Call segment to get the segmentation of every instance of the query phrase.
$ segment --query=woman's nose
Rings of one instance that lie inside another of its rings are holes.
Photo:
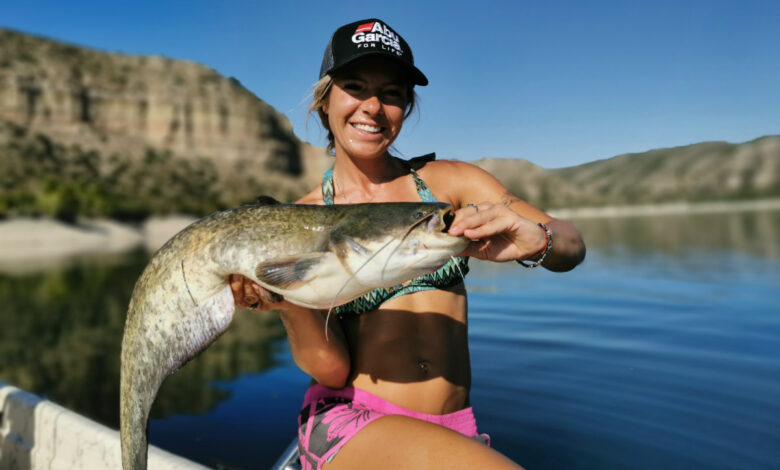
[[[373,94],[364,100],[362,105],[363,111],[370,115],[376,115],[380,113],[382,104],[378,97]]]

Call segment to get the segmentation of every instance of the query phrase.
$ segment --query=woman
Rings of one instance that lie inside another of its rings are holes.
[[[520,468],[486,444],[487,436],[478,433],[469,401],[470,369],[467,339],[467,297],[459,271],[467,272],[467,256],[494,261],[519,261],[530,266],[540,263],[549,270],[564,271],[574,268],[584,257],[585,248],[574,226],[552,218],[514,196],[493,177],[472,164],[453,161],[432,161],[431,156],[404,161],[390,155],[389,150],[414,104],[414,85],[427,85],[427,78],[415,67],[409,45],[381,20],[369,19],[339,27],[328,44],[312,106],[328,131],[329,147],[335,155],[334,167],[325,174],[323,184],[297,202],[309,204],[326,204],[434,200],[450,203],[456,212],[449,233],[473,240],[458,260],[399,289],[382,289],[339,308],[326,329],[325,312],[299,307],[283,301],[252,282],[236,275],[230,279],[237,305],[258,310],[279,309],[288,334],[292,354],[299,367],[313,378],[300,417],[299,445],[304,468],[348,469],[353,468]]]

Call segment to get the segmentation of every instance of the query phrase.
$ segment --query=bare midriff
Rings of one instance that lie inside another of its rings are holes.
[[[461,283],[447,290],[429,290],[406,295],[384,302],[378,310],[355,316],[344,316],[342,322],[351,356],[351,372],[348,384],[376,395],[398,405],[417,412],[432,414],[444,414],[454,412],[469,406],[468,396],[471,378],[467,334],[467,301],[464,287]]]

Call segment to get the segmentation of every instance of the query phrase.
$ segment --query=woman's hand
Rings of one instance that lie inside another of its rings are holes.
[[[343,331],[340,322],[334,318],[326,325],[325,312],[298,306],[284,300],[282,296],[268,290],[242,275],[232,274],[229,279],[230,285],[237,307],[259,311],[276,309],[280,310],[280,317],[286,329],[291,352],[296,363],[304,372],[310,375],[319,383],[331,388],[341,388],[345,386],[350,370],[350,358]]]
[[[479,204],[468,204],[455,212],[455,217],[448,233],[454,236],[464,236],[472,241],[461,255],[475,257],[481,259],[501,262],[506,261],[532,259],[546,247],[546,233],[536,222],[521,216],[505,205],[491,202],[483,202]]]
[[[234,298],[235,303],[238,307],[251,310],[260,311],[284,308],[288,304],[281,295],[271,292],[253,281],[240,274],[231,274],[229,278],[229,282]]]

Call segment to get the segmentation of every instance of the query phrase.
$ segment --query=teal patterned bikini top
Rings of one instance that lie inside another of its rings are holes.
[[[404,284],[397,285],[387,288],[380,288],[369,292],[346,304],[333,308],[333,313],[338,315],[351,314],[359,314],[375,310],[384,302],[393,298],[419,291],[438,289],[444,289],[460,283],[469,270],[468,263],[468,257],[458,257],[448,261],[445,265],[433,272],[416,278]],[[435,159],[435,154],[430,154],[407,161],[399,159],[409,170],[414,180],[418,194],[423,202],[438,202],[425,183],[411,166],[411,162],[427,162]],[[333,172],[330,168],[323,176],[322,189],[323,200],[326,205],[334,205],[334,193]]]

